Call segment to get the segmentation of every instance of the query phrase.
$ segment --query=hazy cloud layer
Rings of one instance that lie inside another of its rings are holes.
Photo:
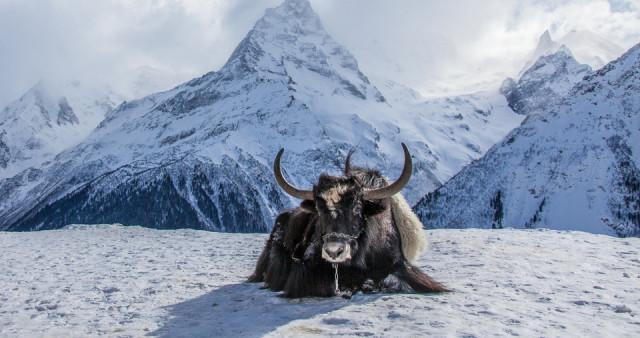
[[[393,1],[359,0],[311,0],[312,5],[319,14],[326,29],[355,55],[365,73],[393,79],[429,94],[466,91],[499,81],[501,77],[517,73],[535,46],[539,36],[548,29],[555,40],[572,30],[589,30],[627,49],[640,41],[640,6],[637,0],[581,0],[561,1],[555,0],[487,1],[463,0],[401,0]],[[148,66],[178,74],[186,80],[221,67],[239,42],[263,14],[266,8],[277,6],[281,0],[135,0],[1,0],[0,8],[0,107],[15,99],[41,78],[75,78],[87,81],[117,83],[135,68]]]

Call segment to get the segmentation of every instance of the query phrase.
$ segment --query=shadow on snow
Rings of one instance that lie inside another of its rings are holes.
[[[262,336],[296,320],[307,319],[349,306],[363,304],[375,301],[381,295],[355,295],[350,301],[340,297],[289,299],[278,297],[279,293],[264,289],[260,289],[262,283],[242,283],[223,286],[202,296],[180,303],[166,307],[168,311],[167,322],[159,329],[148,334],[152,336],[173,337],[229,336],[255,337]]]

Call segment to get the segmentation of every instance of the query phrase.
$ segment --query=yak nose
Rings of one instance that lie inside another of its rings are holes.
[[[340,263],[345,261],[351,258],[349,247],[346,243],[340,242],[326,242],[323,246],[323,251],[322,255],[325,260],[332,263]]]
[[[333,259],[337,259],[344,251],[345,247],[345,243],[338,243],[334,242],[332,243],[327,243],[324,247],[324,249],[328,256]]]

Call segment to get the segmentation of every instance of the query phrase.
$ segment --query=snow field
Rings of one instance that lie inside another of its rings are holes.
[[[450,294],[432,295],[355,295],[352,300],[333,298],[282,299],[274,292],[260,289],[260,285],[243,283],[250,274],[267,238],[266,234],[228,234],[191,230],[160,230],[114,225],[74,225],[62,230],[22,233],[0,233],[0,272],[0,337],[73,337],[103,335],[123,337],[156,336],[180,337],[239,336],[243,337],[320,335],[353,336],[466,336],[513,335],[536,336],[634,336],[640,332],[640,238],[623,239],[580,232],[541,230],[482,230],[476,229],[427,231],[431,246],[416,263],[428,274],[456,291]]]

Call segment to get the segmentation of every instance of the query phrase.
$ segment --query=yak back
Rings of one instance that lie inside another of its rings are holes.
[[[409,261],[413,261],[426,249],[427,243],[423,224],[415,214],[401,193],[397,193],[387,200],[382,201],[385,206],[390,205],[393,220],[397,228],[400,238],[403,255]],[[349,175],[357,177],[362,183],[365,188],[374,189],[382,188],[387,186],[392,183],[377,171],[373,170],[350,166],[347,170]]]

